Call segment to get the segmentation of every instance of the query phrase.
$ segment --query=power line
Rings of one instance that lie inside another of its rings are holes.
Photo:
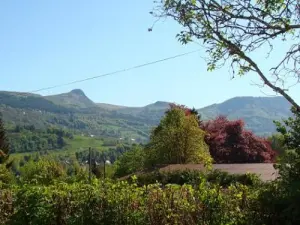
[[[120,73],[125,72],[143,67],[158,63],[169,60],[195,53],[196,52],[200,51],[199,50],[195,50],[193,51],[188,52],[181,54],[180,54],[162,59],[146,63],[135,66],[128,68],[107,73],[96,76],[91,77],[83,79],[70,82],[66,83],[43,88],[31,91],[29,92],[33,93],[56,88],[60,87],[74,84],[84,82],[90,80],[96,79]]]

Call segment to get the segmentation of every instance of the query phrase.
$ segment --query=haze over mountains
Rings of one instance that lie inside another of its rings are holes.
[[[103,103],[95,103],[87,97],[82,90],[76,89],[70,92],[57,95],[45,96],[27,93],[11,92],[0,92],[0,111],[3,115],[5,121],[8,126],[23,125],[33,125],[37,128],[45,128],[52,125],[63,127],[71,129],[75,132],[80,132],[97,135],[120,137],[124,136],[134,138],[140,141],[147,140],[150,131],[152,127],[158,124],[165,111],[169,107],[169,103],[160,101],[141,107],[132,107],[120,106]],[[204,120],[212,119],[219,115],[224,115],[231,119],[243,119],[246,123],[247,128],[259,135],[269,135],[276,131],[272,120],[280,120],[291,115],[290,110],[290,104],[282,97],[236,97],[219,104],[213,104],[198,110]]]

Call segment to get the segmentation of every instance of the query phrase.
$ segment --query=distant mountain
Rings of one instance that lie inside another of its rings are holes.
[[[83,91],[79,89],[75,89],[68,93],[59,94],[59,95],[46,96],[45,99],[47,99],[58,105],[61,105],[66,107],[77,108],[89,108],[96,107],[97,105],[87,97]]]
[[[38,129],[44,129],[50,126],[55,126],[70,129],[74,132],[90,134],[107,137],[127,137],[139,141],[143,141],[147,140],[152,124],[143,118],[139,118],[135,116],[119,113],[116,109],[124,108],[106,104],[97,104],[92,101],[85,95],[83,91],[77,89],[67,93],[50,96],[44,96],[27,93],[7,92],[0,92],[0,113],[2,113],[7,126],[9,127],[13,127],[17,125],[33,125]]]
[[[126,106],[122,106],[110,104],[104,103],[96,103],[96,104],[98,107],[103,108],[109,110],[116,110],[124,108],[129,108]]]
[[[259,135],[268,135],[276,130],[273,121],[274,120],[281,120],[291,115],[290,108],[291,106],[289,102],[282,97],[236,97],[219,104],[214,104],[203,108],[198,110],[201,115],[203,115],[203,119],[205,120],[214,118],[219,115],[223,115],[228,117],[230,119],[242,119],[246,122],[246,127],[251,130],[255,133]]]
[[[27,93],[15,92],[0,92],[0,104],[3,106],[11,107],[17,109],[30,109],[43,110],[49,112],[59,112],[66,111],[69,110],[65,107],[61,105],[56,104],[53,102],[39,95]]]
[[[96,135],[116,137],[127,137],[136,139],[139,141],[148,140],[149,133],[153,126],[157,125],[170,103],[160,101],[141,107],[132,107],[120,106],[103,103],[95,103],[86,96],[82,90],[77,89],[70,92],[57,95],[47,96],[43,96],[34,94],[13,92],[0,92],[0,111],[3,115],[8,126],[23,125],[34,125],[38,128],[45,128],[53,125],[71,129],[75,132],[82,132]],[[204,120],[211,119],[219,115],[224,115],[231,119],[244,119],[247,127],[259,135],[269,135],[276,130],[272,120],[279,120],[286,118],[290,115],[290,105],[283,97],[236,97],[219,104],[215,104],[202,108],[198,110]]]
[[[152,125],[158,124],[161,118],[164,114],[165,112],[168,108],[170,104],[169,102],[158,101],[154,103],[147,105],[143,107],[129,107],[116,109],[117,114],[131,115],[144,120],[151,124]]]

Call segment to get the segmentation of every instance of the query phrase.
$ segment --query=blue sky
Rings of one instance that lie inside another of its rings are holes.
[[[152,25],[154,19],[149,13],[153,6],[153,0],[105,1],[91,0],[87,1],[69,0],[28,1],[4,0],[0,2],[0,71],[1,77],[0,90],[25,92],[102,74],[194,50],[199,49],[199,45],[193,44],[183,46],[177,41],[175,36],[180,27],[173,21],[158,22],[151,33],[146,30]],[[206,62],[202,59],[203,51],[176,59],[107,77],[41,92],[42,96],[66,92],[78,88],[82,89],[93,101],[132,106],[141,106],[160,100],[180,103],[193,107],[200,107],[221,102],[234,96],[265,96],[257,86],[251,85],[251,81],[260,82],[255,74],[232,80],[227,67],[213,72],[206,72]],[[264,90],[264,92],[272,94],[272,91]],[[266,60],[259,56],[257,60]]]

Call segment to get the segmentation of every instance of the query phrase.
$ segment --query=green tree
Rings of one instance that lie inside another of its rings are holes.
[[[211,159],[208,147],[204,140],[205,132],[199,128],[198,120],[196,115],[187,112],[183,109],[179,107],[171,107],[163,118],[160,123],[152,132],[150,137],[150,141],[147,147],[147,161],[151,164],[174,164],[197,163],[211,163]]]
[[[299,203],[300,199],[300,113],[295,108],[291,108],[294,115],[281,123],[276,121],[277,129],[284,137],[284,144],[287,148],[289,150],[284,153],[276,167],[279,172],[279,177],[275,182],[271,182],[261,189],[257,199],[254,201],[252,206],[253,212],[250,216],[253,220],[253,224],[300,224],[300,207]]]
[[[194,41],[203,41],[203,46],[205,46],[209,55],[207,64],[210,71],[225,65],[231,65],[233,78],[237,75],[241,76],[249,72],[257,74],[262,81],[262,85],[265,85],[284,97],[299,111],[300,107],[288,93],[287,83],[299,81],[299,63],[300,51],[299,44],[300,25],[299,0],[260,0],[256,1],[226,0],[163,0],[161,1],[156,1],[155,10],[151,13],[159,19],[171,18],[178,22],[183,28],[177,36],[180,42],[184,44]],[[262,54],[258,51],[263,48],[272,65],[268,68],[265,68],[265,61],[259,61],[253,56],[256,54]],[[272,60],[273,57],[278,57],[278,52],[273,51],[273,46],[284,45],[280,52],[282,55],[282,59],[276,60]]]
[[[35,163],[32,159],[28,162],[20,169],[22,181],[26,183],[29,183],[47,185],[51,184],[55,181],[53,180],[65,179],[66,177],[66,172],[63,167],[63,165],[58,162],[58,161],[54,159],[49,159],[43,158],[36,162]]]
[[[292,111],[294,116],[287,119],[282,122],[284,123],[275,122],[277,126],[277,130],[282,134],[284,138],[283,143],[289,151],[288,150],[282,159],[281,158],[281,163],[278,165],[282,180],[288,183],[293,182],[299,183],[299,189],[300,187],[300,113],[293,106]]]
[[[115,163],[116,171],[115,169],[115,174],[118,178],[119,177],[126,175],[131,174],[138,171],[143,169],[144,168],[145,156],[145,150],[140,146],[133,146],[132,149],[124,153]]]
[[[15,179],[15,178],[12,172],[7,168],[5,167],[7,166],[1,165],[0,166],[0,189],[12,183]]]
[[[2,164],[8,159],[9,153],[9,144],[4,127],[4,124],[2,120],[1,115],[0,116],[0,164]]]
[[[274,134],[270,137],[267,139],[270,141],[272,149],[277,152],[279,156],[281,156],[285,154],[287,150],[287,148],[285,144],[285,142],[284,135],[280,134],[281,133],[277,133],[275,134]]]

